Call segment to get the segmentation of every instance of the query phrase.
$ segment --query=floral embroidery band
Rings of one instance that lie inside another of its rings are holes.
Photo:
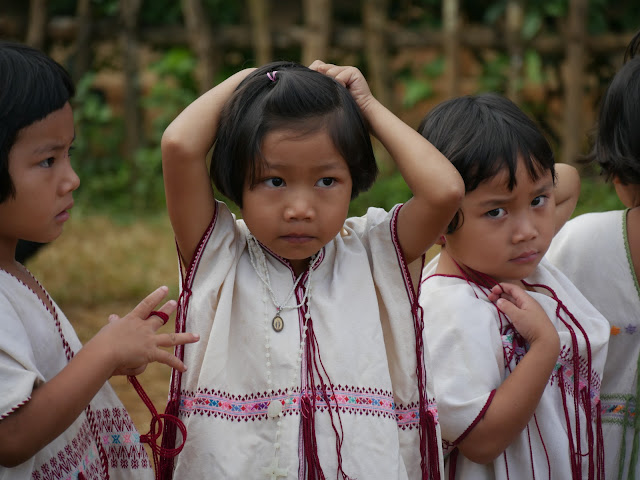
[[[180,399],[180,415],[187,416],[195,414],[218,417],[234,421],[263,420],[267,419],[267,410],[271,399],[276,399],[282,402],[284,415],[300,414],[300,396],[299,389],[287,397],[280,390],[270,397],[263,395],[232,395],[225,392],[209,391],[205,389],[196,393],[188,392],[182,392]],[[374,415],[395,420],[400,428],[405,429],[417,428],[419,423],[419,411],[417,403],[404,406],[396,405],[390,392],[373,389],[351,389],[335,388],[330,391],[329,401],[332,407],[338,406],[344,412],[354,414]],[[318,411],[325,411],[328,407],[327,403],[320,393],[315,398],[316,407]],[[430,400],[428,409],[437,421],[437,411],[435,400]]]

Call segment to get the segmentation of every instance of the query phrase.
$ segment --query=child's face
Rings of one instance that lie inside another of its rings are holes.
[[[520,158],[516,174],[517,183],[511,192],[507,187],[508,172],[504,171],[484,182],[465,196],[461,207],[464,217],[462,226],[452,234],[446,235],[446,252],[460,264],[491,276],[498,282],[511,281],[519,281],[532,273],[546,252],[553,237],[555,229],[555,206],[553,176],[548,170],[536,182],[531,179],[522,160]]]
[[[64,222],[69,218],[69,210],[73,205],[72,192],[79,187],[79,179],[70,164],[69,151],[75,136],[72,109],[67,102],[62,108],[51,113],[43,119],[20,130],[9,153],[9,172],[15,187],[15,197],[10,197],[0,205],[0,238],[11,241],[19,238],[39,242],[48,242],[58,237],[62,232]]]
[[[325,129],[303,135],[292,130],[277,130],[266,134],[262,146],[262,151],[266,164],[264,169],[258,173],[255,184],[251,189],[247,182],[243,190],[243,201],[242,215],[252,234],[273,252],[291,261],[295,271],[299,273],[307,268],[309,258],[335,237],[342,228],[347,215],[352,189],[352,181],[347,163],[336,149]]]

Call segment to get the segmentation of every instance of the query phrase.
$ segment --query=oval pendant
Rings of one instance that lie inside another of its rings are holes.
[[[269,403],[267,413],[268,417],[272,418],[276,418],[279,417],[283,410],[283,408],[282,403],[278,400],[273,400]]]
[[[283,320],[278,313],[273,319],[272,322],[272,327],[275,332],[279,332],[283,330],[284,325],[284,321]]]

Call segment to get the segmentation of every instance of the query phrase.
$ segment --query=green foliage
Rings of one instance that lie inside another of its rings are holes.
[[[159,76],[147,96],[141,98],[141,105],[148,116],[152,119],[151,126],[145,133],[144,146],[136,151],[131,159],[123,159],[121,148],[125,137],[123,118],[115,115],[98,92],[92,90],[95,73],[89,73],[78,84],[74,110],[77,134],[74,156],[74,165],[81,179],[81,185],[78,192],[79,204],[88,209],[118,214],[136,212],[152,212],[162,210],[165,206],[160,146],[161,137],[168,124],[176,117],[179,112],[196,98],[195,83],[192,73],[195,67],[195,59],[185,48],[170,51],[150,68]]]
[[[404,108],[412,108],[420,102],[429,98],[433,95],[434,91],[432,83],[434,79],[440,76],[444,73],[445,65],[445,61],[443,56],[439,56],[438,58],[424,65],[421,75],[417,76],[412,71],[408,69],[400,73],[399,78],[404,86],[403,104]]]
[[[395,172],[378,179],[374,184],[370,190],[361,194],[350,203],[349,216],[360,216],[366,213],[367,207],[380,207],[389,210],[396,204],[405,202],[412,196],[411,192],[399,172]]]
[[[612,184],[604,181],[601,177],[582,176],[581,194],[573,216],[576,216],[584,213],[617,210],[625,208],[619,199]]]

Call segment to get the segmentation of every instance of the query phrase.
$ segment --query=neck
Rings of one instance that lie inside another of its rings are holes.
[[[18,267],[15,257],[16,250],[17,244],[17,240],[11,239],[0,239],[0,268],[10,272],[14,272]]]
[[[307,259],[297,260],[289,260],[290,263],[296,277],[296,278],[308,269],[310,263],[310,259],[308,257]]]

